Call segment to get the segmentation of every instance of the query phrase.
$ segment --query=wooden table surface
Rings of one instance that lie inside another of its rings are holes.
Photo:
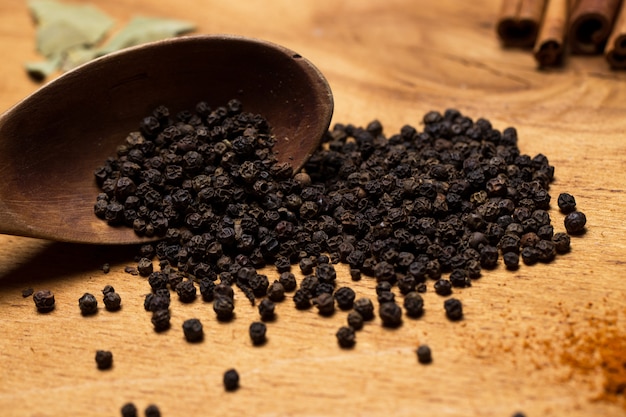
[[[344,311],[323,319],[313,311],[295,311],[290,299],[278,306],[278,319],[268,326],[269,343],[261,348],[251,346],[246,329],[257,313],[238,292],[235,321],[226,324],[218,323],[210,306],[199,300],[188,306],[172,301],[172,329],[156,335],[142,301],[149,287],[144,278],[124,273],[124,266],[133,265],[136,248],[71,245],[0,235],[0,416],[119,415],[122,404],[133,401],[142,413],[147,404],[158,404],[164,416],[435,416],[510,416],[518,410],[529,416],[625,416],[624,398],[604,392],[626,382],[626,281],[623,270],[626,257],[624,181],[626,177],[626,73],[611,72],[601,57],[571,57],[564,69],[538,72],[529,51],[502,50],[494,34],[499,0],[379,0],[252,1],[232,2],[182,0],[100,0],[92,2],[117,19],[119,25],[138,14],[186,19],[197,23],[199,33],[230,33],[266,39],[287,46],[313,61],[327,77],[335,96],[334,122],[364,125],[377,118],[391,135],[406,123],[419,127],[424,112],[456,107],[472,118],[488,117],[499,130],[514,125],[519,131],[521,151],[531,155],[545,153],[556,168],[551,214],[556,231],[563,231],[563,216],[555,207],[558,193],[571,192],[589,220],[586,235],[572,239],[572,252],[552,262],[508,272],[502,266],[486,273],[469,288],[455,291],[465,306],[465,320],[453,324],[444,317],[441,298],[431,291],[425,294],[426,315],[395,330],[382,329],[378,319],[357,334],[357,346],[349,352],[338,347],[333,333],[346,320]],[[23,62],[39,58],[34,49],[34,28],[24,0],[0,1],[0,112],[38,88],[23,72]],[[99,295],[105,284],[112,284],[123,298],[123,309],[113,314],[101,308],[97,316],[81,317],[76,300],[86,291]],[[22,298],[21,290],[29,287],[54,291],[58,305],[52,313],[38,315],[31,298]],[[180,327],[183,319],[198,317],[205,323],[206,338],[202,344],[186,344]],[[222,373],[233,366],[241,373],[241,389],[234,393],[223,392]],[[352,285],[360,295],[374,296],[373,280],[351,284],[346,269],[339,266],[338,282]],[[114,352],[114,369],[98,372],[93,356],[99,348]],[[426,367],[417,363],[415,348],[424,342],[432,347],[434,362]],[[99,267],[110,262],[112,271],[105,275]],[[618,373],[606,371],[609,364],[617,364]]]

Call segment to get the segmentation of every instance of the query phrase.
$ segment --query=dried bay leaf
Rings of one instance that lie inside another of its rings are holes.
[[[186,33],[190,32],[195,30],[195,25],[189,22],[180,20],[151,17],[135,17],[119,32],[115,35],[102,47],[98,49],[98,55],[104,55],[108,53],[128,47],[163,39],[169,38]]]
[[[195,30],[195,25],[186,21],[153,17],[135,17],[102,46],[102,41],[114,24],[114,20],[96,7],[88,4],[73,4],[63,3],[53,0],[29,0],[29,8],[38,26],[36,35],[37,49],[47,60],[39,62],[30,62],[25,64],[26,70],[32,78],[40,81],[58,70],[66,71],[106,54],[128,47],[172,37]]]
[[[38,24],[37,33],[37,50],[47,57],[57,56],[66,52],[70,49],[82,46],[92,46],[101,41],[113,25],[114,20],[94,6],[87,4],[66,4],[51,0],[30,0],[29,7]]]

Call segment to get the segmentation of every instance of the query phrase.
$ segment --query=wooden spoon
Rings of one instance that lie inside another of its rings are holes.
[[[212,106],[224,105],[229,99],[236,98],[243,102],[244,110],[262,114],[269,122],[277,139],[275,147],[279,159],[300,168],[318,145],[329,125],[333,110],[332,92],[323,75],[306,59],[286,48],[264,41],[234,36],[191,36],[162,41],[128,49],[102,57],[65,74],[37,91],[0,116],[0,233],[62,241],[99,244],[129,244],[143,242],[130,228],[110,226],[94,216],[93,208],[98,191],[93,171],[117,150],[129,132],[138,130],[139,121],[160,104],[168,106],[172,112],[193,108],[198,101],[205,100]]]

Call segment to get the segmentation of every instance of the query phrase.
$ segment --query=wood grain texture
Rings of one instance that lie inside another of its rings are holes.
[[[455,0],[301,1],[204,2],[201,8],[195,0],[99,0],[93,2],[122,22],[136,14],[166,16],[197,21],[200,33],[230,33],[267,39],[293,49],[316,64],[328,79],[335,96],[334,122],[362,125],[378,118],[390,135],[406,124],[420,125],[421,116],[428,110],[456,107],[470,117],[488,117],[497,128],[517,127],[523,153],[548,155],[557,172],[551,191],[554,204],[559,192],[571,192],[588,218],[588,233],[573,240],[572,252],[549,265],[523,266],[515,273],[500,268],[487,272],[470,288],[454,291],[465,305],[465,320],[450,324],[443,315],[442,299],[431,291],[425,294],[426,315],[418,320],[407,319],[399,330],[382,329],[378,318],[357,335],[357,345],[351,352],[339,349],[333,333],[346,319],[343,311],[329,318],[318,317],[314,311],[295,311],[290,300],[278,306],[278,319],[268,326],[269,344],[258,349],[249,342],[246,329],[257,313],[238,292],[235,322],[218,324],[210,306],[199,300],[188,306],[172,300],[172,330],[155,335],[142,304],[148,286],[144,279],[123,273],[124,265],[131,265],[137,248],[69,245],[0,235],[0,413],[4,416],[117,415],[124,402],[134,401],[141,411],[150,403],[158,404],[164,416],[239,415],[276,416],[432,416],[509,416],[521,410],[528,416],[623,416],[626,412],[623,404],[598,399],[606,376],[592,361],[588,370],[564,362],[562,352],[568,349],[584,358],[586,353],[576,351],[576,341],[610,326],[626,336],[626,285],[623,275],[626,241],[625,186],[626,74],[610,71],[603,57],[571,57],[563,70],[537,71],[531,52],[501,49],[494,31],[500,1],[459,2]],[[0,2],[0,110],[5,110],[38,87],[25,76],[21,63],[37,58],[34,48],[34,30],[24,1]],[[85,292],[99,294],[104,285],[112,283],[123,298],[123,309],[115,314],[102,310],[92,318],[81,317],[76,301]],[[50,314],[38,315],[30,298],[21,298],[22,288],[51,289],[56,294],[57,308]],[[188,345],[182,336],[181,321],[196,316],[205,323],[206,339],[202,344]],[[221,384],[222,373],[231,366],[240,370],[242,390],[225,394]],[[373,282],[366,279],[353,286],[345,268],[339,268],[339,283],[352,285],[359,295],[374,296]],[[108,349],[114,353],[114,369],[104,372],[95,369],[95,350]],[[434,361],[430,366],[418,365],[414,350],[421,342],[431,345]],[[563,215],[553,208],[551,212],[556,231],[563,231]],[[106,275],[99,269],[103,262],[110,262],[113,270]]]

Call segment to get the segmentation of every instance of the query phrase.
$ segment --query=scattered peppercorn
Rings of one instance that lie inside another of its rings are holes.
[[[463,310],[461,301],[455,298],[449,298],[444,303],[444,308],[446,312],[446,315],[450,321],[457,321],[463,319]]]
[[[446,279],[441,278],[435,282],[433,287],[435,291],[438,295],[445,296],[449,296],[452,292],[452,285],[450,281]]]
[[[39,290],[33,294],[33,300],[38,311],[42,313],[50,312],[54,309],[55,305],[55,301],[54,294],[49,290]]]
[[[432,362],[432,356],[430,347],[427,345],[420,345],[417,349],[417,351],[416,351],[419,363],[424,364],[428,364]]]
[[[188,319],[184,321],[182,326],[185,338],[188,342],[192,343],[196,343],[202,341],[204,336],[202,324],[199,319],[194,318]]]
[[[274,281],[268,288],[267,292],[267,296],[270,300],[275,302],[279,302],[283,300],[285,296],[285,289],[283,285],[278,281]]]
[[[156,332],[161,332],[166,330],[170,328],[170,324],[171,316],[169,309],[161,309],[153,312],[152,315],[151,321],[153,325]]]
[[[124,404],[121,409],[121,416],[124,417],[137,417],[137,411],[138,413],[137,407],[133,404],[135,403],[128,403]]]
[[[336,333],[336,337],[339,345],[343,348],[351,348],[355,345],[356,341],[356,337],[355,332],[353,328],[349,326],[342,326]]]
[[[152,404],[146,407],[144,414],[145,412],[145,417],[161,417],[161,413],[159,408],[156,405]]]
[[[108,292],[104,293],[103,298],[103,302],[107,311],[118,311],[121,307],[121,298],[119,294],[113,290]]]
[[[169,291],[165,289],[161,289],[153,293],[147,294],[145,298],[144,305],[145,310],[153,312],[159,310],[165,310],[169,309],[170,304],[170,300]]]
[[[519,255],[515,252],[508,252],[503,254],[503,261],[507,269],[514,270],[518,268],[519,266]]]
[[[350,310],[353,306],[356,294],[350,287],[341,287],[335,291],[334,296],[338,307],[342,310]]]
[[[348,325],[354,329],[355,330],[360,330],[363,328],[364,322],[363,318],[359,312],[355,311],[350,311],[352,312],[348,313],[347,320]]]
[[[137,270],[139,274],[140,275],[146,277],[150,275],[153,271],[153,264],[151,260],[147,258],[144,257],[139,260],[137,267]]]
[[[102,270],[104,274],[108,274],[110,271],[110,265],[109,263],[105,263],[101,266],[101,270]]]
[[[379,305],[379,316],[382,320],[382,324],[387,327],[399,327],[402,323],[402,309],[394,302],[386,302]]]
[[[297,285],[296,279],[294,274],[290,272],[282,272],[279,277],[279,281],[283,286],[285,292],[290,292],[295,290]]]
[[[103,370],[109,369],[112,367],[113,357],[112,352],[103,350],[98,350],[97,352],[96,350],[95,360],[97,364],[98,369]]]
[[[228,321],[232,319],[234,314],[234,304],[232,299],[228,297],[224,296],[216,296],[213,302],[213,308],[219,321]]]
[[[83,315],[92,315],[97,313],[98,308],[98,304],[96,299],[94,295],[89,293],[85,293],[84,295],[80,297],[78,301],[80,310]]]
[[[190,279],[181,281],[176,287],[176,292],[178,295],[181,302],[185,303],[189,303],[193,302],[196,298],[197,292],[194,282]]]
[[[404,296],[403,305],[407,315],[414,318],[418,318],[422,316],[424,311],[424,301],[422,297],[416,292],[410,292]]]
[[[353,306],[354,310],[359,313],[362,317],[364,321],[371,321],[374,317],[374,306],[372,302],[369,298],[360,298],[355,301]]]
[[[562,212],[566,214],[572,212],[576,209],[576,203],[575,199],[571,194],[567,193],[561,193],[558,197],[557,202],[558,206]]]
[[[333,314],[335,310],[335,300],[332,294],[327,293],[323,293],[313,299],[313,303],[318,310],[319,314],[325,316],[329,316]]]
[[[586,222],[586,218],[585,214],[579,211],[575,211],[566,215],[564,222],[565,227],[568,234],[574,235],[583,233],[585,229]]]
[[[554,234],[552,240],[555,245],[555,249],[557,253],[562,254],[569,252],[571,239],[566,233],[559,232]]]
[[[303,310],[305,310],[311,307],[311,301],[309,297],[309,293],[301,288],[294,293],[293,299],[296,309]]]
[[[236,391],[239,387],[239,376],[238,372],[234,369],[230,369],[225,372],[223,378],[223,383],[226,391]]]
[[[124,272],[129,274],[132,275],[139,275],[139,273],[136,267],[131,266],[127,266],[124,268]]]
[[[275,304],[271,299],[265,298],[259,303],[258,310],[262,321],[270,321],[274,320],[275,316]]]
[[[34,289],[32,288],[27,288],[22,290],[22,297],[25,298],[29,297],[34,293]]]
[[[249,332],[250,338],[254,346],[258,346],[264,344],[266,341],[266,333],[267,329],[266,325],[262,322],[252,322],[249,328]]]

